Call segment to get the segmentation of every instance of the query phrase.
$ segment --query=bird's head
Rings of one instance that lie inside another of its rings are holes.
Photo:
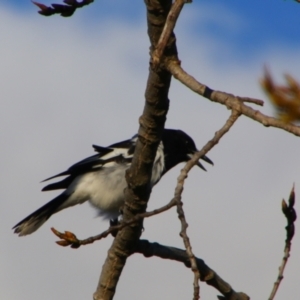
[[[181,130],[168,129],[164,129],[162,140],[164,148],[165,157],[166,169],[170,169],[182,162],[186,162],[190,160],[194,153],[198,151],[196,147],[195,143],[191,137]],[[208,157],[204,156],[200,158],[208,163],[213,165],[213,163]],[[198,161],[196,165],[206,171],[202,164]]]

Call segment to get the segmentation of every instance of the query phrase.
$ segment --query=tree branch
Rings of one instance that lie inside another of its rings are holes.
[[[74,249],[78,249],[80,246],[85,245],[91,244],[96,241],[106,237],[110,234],[114,233],[142,219],[150,217],[161,213],[168,210],[176,205],[176,201],[174,197],[169,203],[155,210],[139,214],[134,216],[128,221],[123,221],[120,225],[112,226],[98,235],[94,236],[81,240],[77,239],[76,235],[66,230],[65,233],[62,233],[53,228],[50,228],[54,234],[62,240],[56,241],[57,244],[64,247],[69,246]]]
[[[199,299],[199,287],[198,283],[200,278],[200,274],[197,265],[195,257],[192,251],[192,249],[187,232],[188,223],[186,221],[185,216],[182,205],[181,197],[183,190],[184,186],[184,182],[188,175],[188,173],[191,169],[199,160],[203,156],[215,145],[217,144],[224,134],[228,132],[240,115],[237,111],[233,110],[229,118],[226,122],[224,126],[216,133],[212,140],[209,141],[202,149],[202,150],[195,153],[190,161],[188,161],[182,170],[177,180],[177,185],[175,189],[175,193],[174,197],[175,201],[176,199],[178,216],[181,222],[181,230],[180,235],[183,239],[187,254],[190,260],[191,268],[194,273],[194,299]]]
[[[185,250],[180,249],[172,247],[161,245],[158,243],[151,243],[146,240],[139,240],[134,251],[136,253],[142,254],[146,257],[150,257],[154,256],[166,259],[177,261],[183,263],[186,267],[190,268],[191,266],[190,258],[189,257]],[[203,281],[217,289],[219,292],[223,294],[226,300],[249,300],[250,298],[245,294],[241,292],[237,292],[214,271],[208,267],[202,259],[195,257],[196,263],[201,275],[199,280]]]
[[[238,111],[242,114],[262,124],[267,127],[269,126],[279,128],[291,133],[297,136],[300,136],[300,127],[289,123],[284,122],[275,118],[265,115],[258,111],[251,108],[243,103],[244,98],[236,97],[233,95],[218,91],[215,91],[197,81],[196,79],[184,71],[181,67],[178,61],[173,60],[169,60],[165,62],[166,67],[175,78],[177,79],[193,91],[206,98],[210,100],[224,105],[230,109],[234,109]],[[257,102],[257,99],[252,99],[253,103]],[[248,103],[250,98],[246,98]]]
[[[163,30],[156,47],[154,51],[153,50],[152,59],[153,67],[156,68],[160,63],[164,50],[176,24],[176,22],[185,2],[186,4],[186,0],[176,0],[173,4],[170,10],[165,23]]]
[[[282,203],[282,211],[285,216],[287,220],[286,233],[286,238],[285,243],[284,254],[281,265],[280,264],[279,270],[279,274],[278,274],[276,282],[274,284],[273,288],[269,297],[269,300],[273,300],[275,296],[281,282],[283,278],[283,273],[288,260],[290,256],[291,246],[291,242],[294,235],[295,230],[295,226],[294,223],[297,217],[296,212],[294,208],[295,200],[295,196],[294,185],[290,194],[288,204],[287,204],[283,198]]]
[[[158,68],[157,70],[150,69],[145,96],[146,100],[143,114],[140,118],[140,127],[138,133],[139,136],[131,166],[126,173],[128,187],[125,191],[125,204],[123,210],[123,217],[125,222],[129,220],[136,214],[143,213],[146,209],[151,190],[149,183],[151,178],[152,167],[158,145],[161,139],[169,104],[168,95],[171,79],[171,74],[166,70]],[[127,258],[132,252],[141,235],[143,226],[143,219],[137,222],[120,230],[114,240],[102,269],[97,289],[94,295],[94,299],[112,299],[114,295],[119,278],[126,262]],[[148,27],[148,32],[151,43],[151,50],[154,50],[163,29],[167,16],[172,4],[172,0],[146,0]],[[177,51],[175,43],[175,37],[173,33],[165,49],[164,55],[171,59],[177,59]]]

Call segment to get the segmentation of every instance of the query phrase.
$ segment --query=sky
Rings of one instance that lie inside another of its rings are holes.
[[[64,170],[74,163],[93,154],[92,143],[105,146],[131,137],[138,129],[138,119],[143,110],[145,89],[148,72],[149,49],[143,1],[98,1],[78,11],[72,18],[41,17],[30,1],[18,0],[2,0],[0,4],[0,129],[1,150],[0,171],[0,232],[2,239],[0,250],[0,299],[31,299],[78,299],[91,298],[96,288],[102,265],[112,241],[112,237],[75,250],[57,246],[50,228],[73,231],[80,239],[101,233],[109,224],[96,217],[97,213],[87,204],[68,209],[52,217],[34,234],[22,238],[13,234],[12,227],[23,218],[56,196],[56,192],[41,193],[43,179]],[[214,167],[207,166],[207,173],[195,168],[191,171],[185,185],[183,199],[193,251],[238,291],[243,291],[255,299],[267,299],[277,275],[283,252],[286,224],[280,208],[282,198],[287,198],[294,182],[298,195],[300,183],[299,138],[278,129],[267,128],[245,117],[241,117],[230,131],[208,155],[214,162]],[[275,115],[259,85],[264,66],[268,66],[277,81],[284,84],[283,74],[288,73],[300,81],[299,39],[300,5],[292,0],[241,1],[236,0],[218,1],[204,0],[185,5],[175,30],[179,54],[183,68],[201,82],[214,89],[265,100],[264,108],[251,106],[269,115]],[[155,258],[145,258],[138,254],[129,258],[117,288],[116,299],[191,299],[193,291],[193,273],[181,264]],[[170,108],[165,127],[181,129],[191,135],[200,149],[225,122],[230,111],[195,94],[173,79],[170,92]],[[142,238],[183,249],[183,242],[179,236],[180,224],[175,209],[146,220]],[[300,257],[300,241],[297,222],[291,253],[277,299],[293,299],[299,297]],[[149,210],[162,206],[172,198],[181,165],[169,171],[153,190],[148,207]],[[217,291],[201,283],[201,299],[216,299]],[[300,211],[299,202],[296,197],[296,209]]]

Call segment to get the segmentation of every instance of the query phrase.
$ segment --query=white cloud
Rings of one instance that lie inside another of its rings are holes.
[[[9,229],[18,221],[53,197],[55,193],[40,193],[39,180],[56,173],[92,153],[91,143],[105,145],[128,137],[138,129],[138,118],[142,112],[148,65],[148,45],[145,24],[129,25],[117,20],[97,25],[85,25],[78,16],[67,20],[59,18],[42,18],[37,15],[16,15],[3,7],[0,11],[0,84],[1,88],[0,133],[2,144],[0,207],[2,236],[0,266],[0,299],[81,299],[91,296],[96,287],[101,267],[112,238],[76,250],[61,248],[54,244],[55,238],[48,229],[53,226],[60,230],[72,230],[80,238],[93,235],[106,228],[107,224],[92,217],[96,214],[86,205],[67,210],[53,217],[34,235],[18,239]],[[190,226],[188,230],[195,253],[201,257],[237,290],[243,290],[256,299],[269,294],[282,255],[285,223],[280,211],[280,199],[287,196],[293,183],[299,179],[298,139],[281,131],[261,126],[244,118],[240,119],[231,131],[209,155],[215,162],[215,167],[208,167],[207,173],[197,170],[191,172],[184,193],[184,206]],[[186,32],[187,23],[183,22],[177,33],[180,55],[183,66],[197,78],[213,88],[247,96],[263,97],[258,85],[258,79],[262,72],[262,63],[267,62],[277,75],[287,71],[294,75],[299,70],[298,49],[289,49],[284,46],[262,49],[254,58],[236,61],[221,50],[231,48],[230,44],[222,44],[204,33],[195,37]],[[129,259],[116,294],[126,298],[165,299],[192,298],[192,274],[182,266],[157,259],[145,259],[138,255]],[[229,111],[198,97],[174,80],[170,96],[171,105],[166,126],[181,128],[193,136],[199,147],[206,142],[225,121]],[[175,211],[145,221],[144,238],[182,248],[182,242],[178,236],[179,226]],[[296,235],[291,258],[278,297],[289,299],[299,292],[298,281],[300,271],[295,262],[299,260],[299,239]],[[154,208],[171,198],[180,166],[165,176],[153,192],[149,208]],[[217,292],[202,284],[202,298],[214,298]],[[219,48],[222,63],[216,61],[209,51],[215,47]],[[142,287],[138,292],[130,288],[133,284]],[[270,108],[266,106],[262,111],[270,113]]]

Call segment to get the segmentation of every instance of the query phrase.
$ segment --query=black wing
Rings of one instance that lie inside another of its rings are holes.
[[[110,162],[116,162],[120,163],[125,162],[131,162],[133,154],[135,147],[135,140],[127,140],[114,144],[108,147],[104,147],[96,145],[93,145],[94,150],[99,153],[84,159],[73,165],[65,171],[50,177],[42,181],[43,182],[62,176],[69,176],[64,179],[58,182],[50,184],[44,187],[41,191],[46,191],[58,189],[66,189],[77,176],[91,171],[95,171],[101,168],[106,164]]]
[[[87,172],[101,168],[105,162],[100,159],[101,156],[99,154],[92,156],[85,159],[71,166],[69,169],[65,171],[50,177],[42,181],[43,182],[62,176],[65,176],[69,175],[69,176],[62,180],[58,182],[50,184],[46,186],[42,189],[42,191],[46,191],[60,189],[65,189],[71,184],[75,177],[86,172]]]
[[[88,171],[96,168],[97,166],[100,167],[103,165],[103,160],[100,159],[101,155],[97,154],[97,155],[92,156],[80,161],[77,163],[73,165],[65,171],[50,177],[42,181],[43,182],[62,176],[71,175],[79,175]]]

